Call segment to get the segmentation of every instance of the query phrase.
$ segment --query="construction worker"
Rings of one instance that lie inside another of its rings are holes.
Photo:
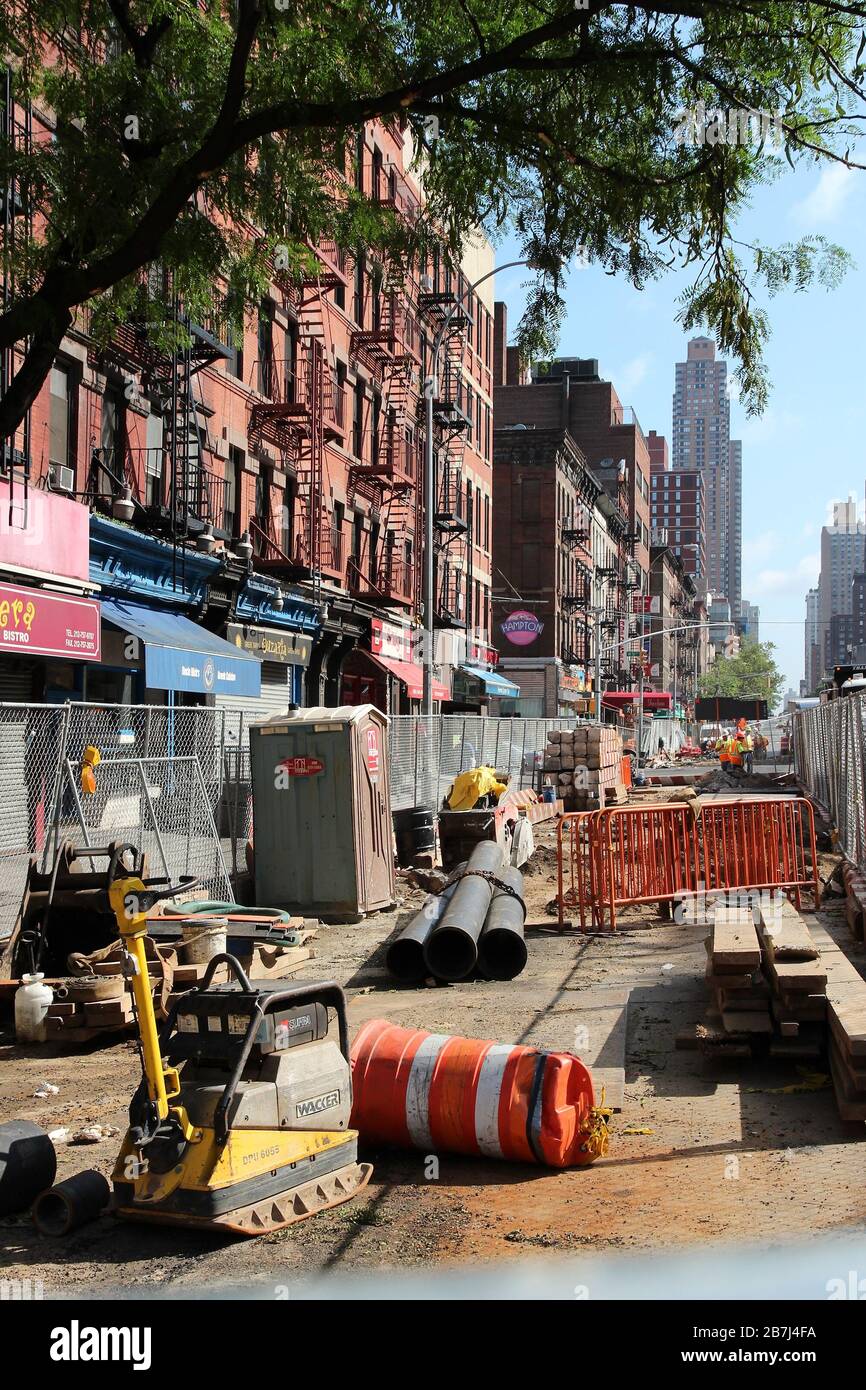
[[[722,732],[716,741],[715,746],[715,751],[718,755],[722,771],[727,772],[729,759],[729,738]]]
[[[747,723],[746,719],[741,717],[738,722],[737,733],[740,748],[743,770],[746,775],[751,775],[753,770],[753,761],[754,743],[751,730]]]
[[[743,750],[738,731],[734,730],[727,739],[727,771],[733,776],[741,773],[743,765]]]

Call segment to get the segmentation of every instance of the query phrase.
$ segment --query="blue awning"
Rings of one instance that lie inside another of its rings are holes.
[[[466,664],[460,668],[470,676],[482,684],[487,694],[496,697],[515,698],[520,696],[520,688],[498,673],[474,666]]]
[[[258,658],[238,648],[182,615],[126,601],[107,598],[101,604],[103,619],[144,643],[146,683],[150,689],[199,693],[258,697],[261,691],[261,666]]]

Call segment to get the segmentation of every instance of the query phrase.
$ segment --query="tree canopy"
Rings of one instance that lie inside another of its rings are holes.
[[[210,308],[218,285],[234,318],[261,294],[276,245],[296,267],[319,238],[371,246],[384,261],[404,265],[436,235],[456,254],[476,227],[494,237],[512,229],[537,271],[520,335],[527,354],[553,348],[562,309],[562,267],[579,255],[640,286],[677,264],[693,274],[678,310],[683,329],[704,328],[738,364],[741,395],[748,409],[761,410],[768,392],[762,350],[769,326],[761,298],[787,286],[834,285],[847,265],[844,251],[814,234],[786,246],[745,245],[737,239],[736,219],[755,188],[801,160],[837,160],[861,168],[853,152],[865,116],[864,3],[740,0],[618,4],[605,0],[327,0],[311,5],[283,0],[15,0],[0,10],[0,41],[22,93],[55,122],[54,138],[27,149],[10,140],[0,152],[0,187],[21,178],[37,211],[31,240],[3,248],[8,270],[13,255],[16,293],[0,315],[0,348],[22,347],[24,360],[0,407],[0,437],[12,432],[40,388],[77,305],[91,304],[97,323],[130,314],[136,274],[157,259],[171,274],[172,289],[193,312]],[[420,219],[406,220],[362,195],[334,173],[360,124],[378,117],[406,122],[422,169],[427,202]]]
[[[770,713],[778,706],[784,687],[784,677],[774,658],[775,644],[749,641],[742,644],[738,655],[728,658],[718,658],[712,666],[700,676],[698,694],[703,696],[755,697],[767,699]]]

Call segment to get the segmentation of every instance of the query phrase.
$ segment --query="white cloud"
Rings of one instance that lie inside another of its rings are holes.
[[[793,218],[809,231],[819,225],[836,221],[854,189],[853,171],[841,164],[835,163],[823,168],[816,185],[806,197],[794,205],[792,212]]]
[[[803,424],[802,417],[788,410],[770,407],[760,416],[748,417],[743,421],[739,431],[739,436],[745,445],[762,444],[788,435],[799,434]]]
[[[644,353],[633,358],[621,368],[612,374],[611,379],[614,383],[620,398],[627,402],[627,398],[639,387],[646,378],[653,360],[653,353]]]
[[[766,568],[758,572],[756,585],[752,586],[756,595],[769,594],[780,596],[789,596],[801,602],[807,589],[816,583],[820,570],[820,555],[816,553],[801,557],[797,564],[788,569]],[[802,615],[798,611],[795,616],[798,620]],[[754,601],[761,602],[759,597]]]
[[[779,548],[781,538],[774,530],[768,530],[758,535],[744,539],[743,544],[743,561],[748,566],[766,563]]]

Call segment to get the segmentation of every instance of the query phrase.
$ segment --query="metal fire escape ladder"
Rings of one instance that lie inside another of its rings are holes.
[[[15,257],[17,245],[27,246],[32,238],[33,226],[32,204],[26,179],[11,177],[0,191],[2,218],[2,305],[4,312],[13,306],[16,294]],[[8,476],[9,486],[8,527],[26,530],[29,502],[29,487],[31,463],[31,411],[27,409],[21,430],[21,449],[16,448],[15,438],[3,442],[0,454],[0,472]],[[29,159],[32,149],[32,109],[28,99],[22,105],[24,116],[23,122],[16,120],[13,69],[7,65],[5,71],[0,136],[5,144]],[[28,337],[17,349],[14,345],[4,349],[0,358],[0,395],[5,393],[31,344]],[[20,500],[16,494],[16,480],[21,486]]]

